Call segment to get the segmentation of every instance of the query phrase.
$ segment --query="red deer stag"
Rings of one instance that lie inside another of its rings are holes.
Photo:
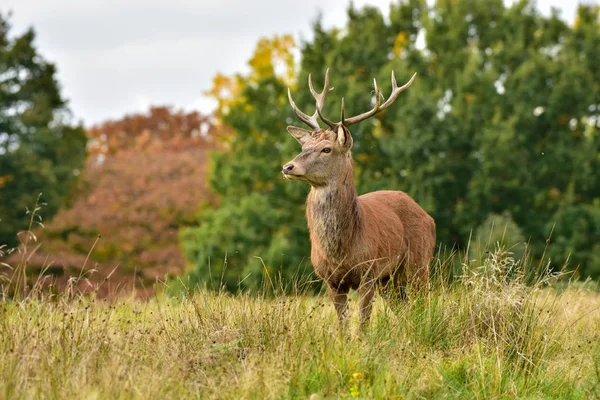
[[[350,289],[358,290],[360,302],[360,327],[366,327],[370,317],[375,290],[378,285],[384,290],[391,283],[397,295],[404,297],[404,288],[407,284],[421,287],[429,279],[429,266],[435,246],[435,222],[409,195],[399,191],[377,191],[358,196],[354,185],[352,149],[353,139],[348,127],[371,117],[390,106],[404,90],[413,83],[416,73],[403,87],[398,87],[392,71],[392,95],[381,105],[381,94],[374,79],[375,105],[372,110],[350,118],[344,117],[344,101],[342,97],[341,122],[334,123],[321,115],[326,95],[334,88],[329,88],[329,78],[327,69],[323,91],[319,94],[314,90],[310,74],[308,80],[309,88],[316,101],[316,111],[311,117],[297,108],[288,89],[289,101],[298,118],[313,129],[312,131],[292,126],[287,127],[288,132],[302,145],[302,152],[283,167],[282,173],[286,179],[306,181],[311,185],[306,211],[311,243],[311,259],[317,275],[326,281],[341,325],[345,325],[347,310],[347,295]],[[318,116],[330,129],[321,129],[317,120]]]

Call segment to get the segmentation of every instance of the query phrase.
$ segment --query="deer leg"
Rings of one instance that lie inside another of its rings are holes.
[[[373,297],[375,292],[375,285],[372,283],[364,283],[358,290],[359,294],[360,316],[360,329],[363,330],[367,327],[369,322],[372,310],[373,301]]]
[[[339,323],[341,328],[345,328],[347,318],[348,310],[348,299],[347,297],[348,293],[347,289],[339,289],[329,287],[329,292],[337,313]]]

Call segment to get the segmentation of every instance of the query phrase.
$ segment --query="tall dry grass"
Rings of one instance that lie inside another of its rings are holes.
[[[353,313],[349,332],[339,332],[332,304],[324,295],[310,295],[300,284],[291,291],[271,282],[262,292],[233,294],[204,290],[184,290],[177,296],[159,295],[147,301],[137,300],[123,292],[123,296],[100,301],[91,294],[78,293],[75,286],[62,293],[49,293],[40,285],[27,289],[20,272],[13,274],[14,280],[5,277],[0,305],[0,399],[58,398],[260,398],[506,398],[596,398],[600,396],[600,295],[589,285],[564,283],[565,276],[550,271],[547,264],[513,259],[511,253],[501,247],[474,260],[462,260],[459,274],[451,275],[457,255],[440,256],[435,262],[431,287],[423,293],[410,293],[406,301],[392,305],[378,297],[370,327],[362,334],[358,334],[356,297],[352,297]],[[26,256],[23,263],[13,271],[26,271]]]

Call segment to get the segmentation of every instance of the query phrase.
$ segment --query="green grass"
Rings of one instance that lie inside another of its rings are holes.
[[[353,311],[349,332],[339,333],[333,307],[327,297],[231,294],[202,291],[175,298],[162,295],[145,302],[127,298],[104,301],[67,293],[51,296],[40,293],[18,300],[0,299],[0,398],[14,399],[43,398],[151,398],[243,398],[254,399],[289,398],[452,398],[460,399],[527,398],[596,398],[600,396],[600,294],[579,285],[553,289],[554,275],[542,273],[534,283],[526,285],[526,271],[505,252],[497,250],[452,283],[437,277],[426,293],[412,294],[406,302],[390,306],[378,297],[369,329],[363,334],[358,333],[355,297],[351,303]]]

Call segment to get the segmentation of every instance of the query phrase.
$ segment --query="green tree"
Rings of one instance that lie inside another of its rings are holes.
[[[559,142],[559,147],[553,151],[558,152],[561,158],[555,161],[546,159],[544,172],[547,179],[558,181],[556,176],[557,165],[562,165],[566,176],[559,186],[552,186],[545,196],[553,206],[549,211],[553,213],[546,223],[546,231],[553,231],[552,243],[549,248],[549,255],[559,262],[566,261],[568,256],[570,265],[578,268],[579,277],[600,277],[600,182],[598,175],[600,167],[600,67],[600,6],[580,6],[573,28],[564,38],[564,52],[560,54],[562,70],[556,72],[562,78],[549,100],[549,107],[555,112],[554,121],[558,120],[553,139]]]
[[[405,107],[390,109],[391,122],[387,149],[390,155],[388,165],[392,164],[392,154],[404,164],[395,184],[410,193],[432,213],[437,222],[439,239],[447,244],[464,248],[471,232],[483,223],[490,214],[508,211],[534,248],[534,253],[540,256],[555,223],[554,239],[551,253],[557,266],[567,259],[570,250],[562,244],[572,238],[572,230],[557,213],[564,205],[592,208],[600,189],[592,171],[597,168],[599,149],[597,107],[600,90],[597,71],[589,60],[598,61],[598,7],[580,7],[577,25],[571,28],[561,21],[555,11],[549,18],[541,16],[529,2],[520,1],[507,9],[500,0],[483,1],[438,1],[423,20],[427,49],[405,60],[422,60],[424,64],[413,64],[422,73],[416,86],[410,89]],[[598,236],[591,234],[585,245],[579,241],[578,253],[571,254],[571,265],[582,263],[584,275],[592,275],[591,253]]]
[[[270,273],[277,273],[280,265],[307,265],[303,261],[309,249],[307,241],[293,239],[307,237],[307,230],[303,218],[303,200],[307,192],[306,188],[288,184],[281,179],[280,169],[293,144],[285,130],[292,113],[288,105],[286,82],[293,69],[277,75],[273,66],[280,59],[287,65],[292,57],[293,41],[277,37],[271,40],[261,40],[250,63],[251,73],[247,76],[238,76],[230,80],[219,77],[210,93],[220,94],[219,88],[227,88],[222,95],[235,97],[226,100],[219,99],[223,121],[235,129],[235,134],[227,139],[228,150],[214,153],[211,162],[210,186],[220,197],[218,208],[206,207],[198,213],[199,226],[182,229],[181,235],[184,252],[195,267],[190,276],[194,282],[203,280],[224,285],[230,290],[235,290],[241,281],[241,288],[254,287],[260,283],[266,268]],[[298,272],[293,268],[280,271],[288,277]]]
[[[11,36],[11,26],[7,16],[0,15],[0,243],[11,245],[17,244],[16,232],[27,227],[26,206],[33,207],[39,193],[43,193],[42,200],[47,204],[42,215],[48,219],[67,202],[83,164],[85,153],[86,138],[82,126],[71,126],[68,122],[70,116],[65,100],[61,97],[58,83],[55,78],[56,68],[40,56],[34,45],[35,35],[31,28],[19,36]]]

